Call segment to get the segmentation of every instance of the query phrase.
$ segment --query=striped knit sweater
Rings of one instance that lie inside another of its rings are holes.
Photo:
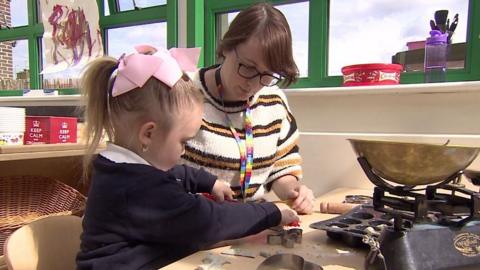
[[[249,187],[246,192],[246,198],[251,199],[260,199],[265,192],[270,189],[272,181],[286,175],[294,175],[298,180],[302,178],[301,158],[299,154],[298,141],[299,134],[295,120],[290,111],[284,93],[277,87],[264,87],[251,99],[251,106],[254,144],[254,158],[252,175]],[[201,167],[230,184],[237,198],[241,195],[239,182],[240,170],[240,156],[239,149],[225,116],[226,111],[231,122],[239,134],[241,139],[245,139],[244,118],[246,102],[226,102],[222,106],[222,101],[212,96],[206,86],[204,75],[208,68],[206,68],[193,75],[193,80],[201,90],[205,97],[205,105],[202,125],[196,137],[186,143],[185,153],[182,157],[182,163],[195,167]]]

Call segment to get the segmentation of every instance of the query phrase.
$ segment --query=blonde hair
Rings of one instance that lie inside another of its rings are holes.
[[[292,37],[290,27],[283,13],[268,3],[258,3],[243,10],[234,18],[219,44],[216,51],[217,56],[221,61],[224,57],[224,51],[231,51],[252,37],[258,38],[263,56],[270,71],[277,73],[285,77],[281,84],[285,87],[288,86],[297,80],[299,73],[293,57],[292,44]]]
[[[115,97],[109,96],[115,78],[112,74],[118,66],[118,61],[110,57],[102,57],[91,62],[84,71],[82,78],[82,93],[86,101],[85,116],[86,125],[84,129],[87,147],[83,162],[84,180],[88,179],[93,156],[103,136],[107,135],[110,140],[114,140],[119,134],[132,133],[133,127],[142,121],[156,121],[162,130],[167,134],[170,130],[178,113],[182,112],[190,106],[203,104],[203,96],[186,74],[171,88],[152,76],[142,87],[134,89]]]

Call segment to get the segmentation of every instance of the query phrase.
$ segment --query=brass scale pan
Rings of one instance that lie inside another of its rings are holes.
[[[400,142],[368,140],[348,139],[358,157],[365,157],[372,168],[374,173],[386,180],[407,186],[426,185],[443,181],[454,174],[464,169],[471,164],[480,152],[480,148],[476,147],[458,146],[428,144]]]

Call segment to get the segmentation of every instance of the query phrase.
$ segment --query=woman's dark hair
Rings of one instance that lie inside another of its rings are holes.
[[[217,49],[217,57],[223,60],[223,52],[232,50],[240,44],[252,37],[258,38],[268,69],[273,72],[277,73],[284,77],[283,86],[287,86],[296,81],[298,77],[298,69],[293,59],[292,46],[292,38],[290,28],[286,19],[283,13],[268,3],[258,3],[240,12],[231,23],[227,31],[220,42]]]

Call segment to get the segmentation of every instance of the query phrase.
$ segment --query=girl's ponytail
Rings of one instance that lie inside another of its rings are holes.
[[[111,86],[112,88],[110,79],[113,71],[116,69],[118,61],[110,57],[102,57],[88,64],[82,76],[82,93],[84,97],[86,105],[85,116],[86,125],[84,131],[84,136],[86,139],[87,149],[83,159],[83,178],[86,183],[89,177],[92,158],[105,132],[108,137],[112,139],[113,131],[112,124],[109,117],[108,106],[109,93]]]

